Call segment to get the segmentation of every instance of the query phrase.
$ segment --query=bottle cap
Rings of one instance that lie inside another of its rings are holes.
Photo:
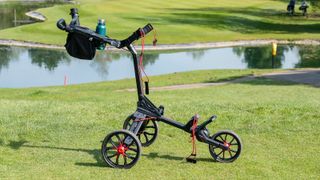
[[[105,20],[103,19],[98,19],[98,23],[101,24],[105,24]]]

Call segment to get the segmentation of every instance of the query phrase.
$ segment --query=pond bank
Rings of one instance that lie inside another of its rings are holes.
[[[226,47],[243,46],[254,46],[267,45],[273,43],[271,42],[275,42],[279,44],[290,45],[320,45],[320,40],[311,40],[305,39],[307,40],[254,40],[232,41],[216,42],[204,43],[200,43],[178,44],[163,44],[155,46],[153,46],[149,45],[145,46],[145,50],[178,50],[197,49],[220,48]],[[24,41],[23,41],[0,39],[0,45],[25,47],[34,48],[57,49],[65,49],[63,48],[65,47],[56,45],[40,43]],[[112,51],[119,51],[119,49],[112,47],[108,46],[105,50]],[[141,49],[141,47],[137,45],[137,49]]]

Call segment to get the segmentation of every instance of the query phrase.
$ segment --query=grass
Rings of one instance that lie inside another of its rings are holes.
[[[320,105],[319,101],[320,93],[319,89],[304,85],[273,81],[266,79],[258,79],[244,83],[232,84],[205,88],[173,91],[163,91],[151,92],[150,98],[158,105],[162,104],[166,107],[165,112],[166,116],[185,122],[197,112],[201,115],[201,123],[212,114],[217,114],[219,119],[208,127],[212,133],[222,129],[233,129],[242,139],[244,146],[242,154],[238,160],[229,164],[214,163],[205,144],[198,143],[198,164],[186,164],[183,158],[189,155],[192,149],[189,136],[181,131],[160,122],[160,135],[154,144],[147,148],[143,148],[142,157],[135,167],[129,170],[119,170],[106,167],[100,157],[100,142],[106,134],[119,129],[127,115],[135,111],[136,101],[136,93],[124,92],[119,92],[115,90],[134,86],[134,81],[130,80],[59,87],[18,89],[0,89],[0,178],[53,179],[68,179],[72,178],[81,179],[114,179],[118,178],[131,179],[254,179],[316,179],[320,176],[319,131]],[[181,74],[152,77],[156,86],[177,83],[173,78],[178,77],[185,83],[196,82],[215,81],[245,74],[260,73],[247,71],[230,72],[216,71],[201,71]],[[202,79],[200,74],[208,74]],[[224,74],[233,74],[228,76]]]
[[[114,38],[121,39],[125,38],[138,28],[149,22],[153,24],[157,31],[159,44],[170,44],[200,42],[243,40],[262,39],[320,39],[319,29],[320,27],[318,15],[311,15],[308,19],[299,15],[292,17],[286,15],[286,10],[287,2],[279,0],[261,0],[257,1],[247,0],[240,0],[231,2],[228,0],[215,1],[209,0],[199,0],[195,1],[191,0],[180,1],[164,0],[160,1],[150,0],[137,1],[125,0],[112,0],[108,1],[98,0],[79,0],[77,4],[57,5],[49,8],[39,9],[38,11],[44,14],[47,18],[46,22],[27,25],[1,30],[0,35],[0,39],[12,39],[62,45],[65,43],[66,34],[56,28],[56,21],[60,18],[64,18],[69,22],[69,9],[76,6],[79,10],[81,24],[94,29],[98,18],[105,18],[107,21],[108,35]],[[150,45],[152,36],[147,41]]]

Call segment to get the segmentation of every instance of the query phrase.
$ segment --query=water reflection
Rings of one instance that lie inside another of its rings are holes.
[[[187,52],[187,54],[190,54],[194,60],[200,60],[205,54],[205,50],[196,50],[198,51]]]
[[[40,68],[43,67],[48,70],[51,71],[58,67],[59,63],[64,63],[68,64],[70,63],[70,59],[68,55],[63,51],[50,50],[44,49],[29,49],[28,52],[29,58],[31,59],[31,63],[39,66]]]
[[[320,47],[316,46],[317,47],[309,46],[301,46],[299,49],[299,53],[300,59],[299,63],[298,63],[294,66],[297,68],[307,68],[316,67],[320,67]]]
[[[68,76],[69,83],[73,84],[129,78],[134,77],[132,58],[128,52],[118,52],[114,53],[98,51],[93,61],[80,60],[71,57],[63,50],[56,50],[40,49],[0,46],[0,87],[25,87],[38,86],[63,85],[64,76]],[[271,46],[263,46],[261,47],[240,47],[200,50],[178,51],[146,52],[144,56],[144,64],[145,70],[148,75],[155,75],[186,71],[206,69],[235,69],[258,68],[272,68],[271,53]],[[275,68],[292,68],[315,67],[320,67],[320,47],[312,46],[278,46],[278,53],[274,63]]]
[[[143,64],[144,66],[153,65],[156,61],[157,60],[159,59],[159,55],[161,54],[158,53],[145,53],[143,59]]]
[[[100,77],[105,78],[107,78],[108,74],[108,70],[109,68],[108,64],[112,61],[116,61],[120,59],[121,58],[121,54],[119,53],[105,53],[98,51],[94,59],[90,65],[92,67],[99,73]]]
[[[11,52],[9,47],[4,47],[0,49],[0,71],[1,73],[1,69],[4,68],[8,68],[9,62],[11,59],[10,60],[11,56]]]
[[[9,46],[3,46],[1,47],[0,48],[0,71],[5,68],[9,68],[9,63],[11,63],[17,60],[20,54],[23,50],[19,48],[12,48]]]
[[[247,68],[256,68],[260,69],[277,68],[281,68],[282,64],[285,59],[285,57],[284,53],[288,51],[290,47],[286,46],[281,46],[277,48],[277,55],[274,59],[274,62],[272,62],[272,48],[270,47],[239,47],[233,48],[233,52],[239,56],[240,57],[244,56],[243,57],[243,61],[247,64]]]

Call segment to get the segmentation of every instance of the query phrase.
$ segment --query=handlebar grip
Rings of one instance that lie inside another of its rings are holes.
[[[153,27],[150,23],[148,24],[144,27],[141,29],[144,35],[148,34],[149,32],[153,30]]]
[[[149,32],[153,30],[153,27],[150,23],[148,24],[142,28],[137,29],[133,34],[126,39],[121,41],[120,44],[119,48],[122,48],[129,45],[133,42],[139,39],[143,36],[144,36],[149,33]]]
[[[57,24],[56,24],[59,29],[65,31],[66,29],[66,25],[67,27],[65,20],[63,19],[61,19],[57,21]]]

